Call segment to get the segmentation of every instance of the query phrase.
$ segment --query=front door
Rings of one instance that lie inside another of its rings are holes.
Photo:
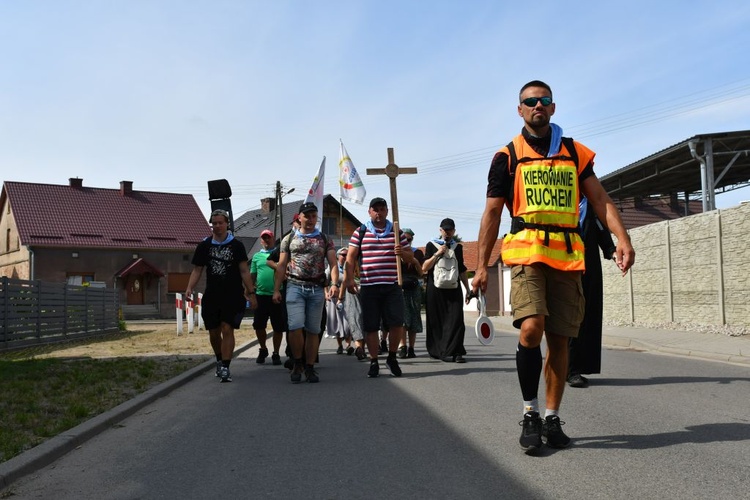
[[[127,288],[127,305],[144,305],[144,288],[143,275],[136,275],[132,274],[128,275]]]

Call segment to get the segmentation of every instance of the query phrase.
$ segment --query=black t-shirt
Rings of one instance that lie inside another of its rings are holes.
[[[206,271],[206,294],[231,296],[237,294],[243,295],[243,285],[239,267],[239,263],[249,261],[243,243],[236,239],[220,244],[214,244],[211,237],[207,237],[197,247],[191,263],[196,266],[205,267]]]

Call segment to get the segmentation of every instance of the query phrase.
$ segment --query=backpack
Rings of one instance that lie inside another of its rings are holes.
[[[455,254],[456,243],[454,242],[438,260],[434,267],[433,278],[434,286],[439,289],[454,289],[458,287],[459,270],[458,269],[458,261]]]

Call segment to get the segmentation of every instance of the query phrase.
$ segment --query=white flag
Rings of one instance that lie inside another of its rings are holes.
[[[340,194],[342,198],[360,204],[362,204],[366,196],[366,191],[357,171],[352,162],[342,142],[340,140],[339,178],[340,188]]]
[[[312,184],[304,201],[305,203],[310,202],[314,203],[318,210],[318,220],[316,226],[318,229],[322,229],[323,211],[324,187],[324,178],[326,157],[324,156],[317,174],[313,180]]]

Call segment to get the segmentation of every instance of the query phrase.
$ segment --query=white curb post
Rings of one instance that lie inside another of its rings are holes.
[[[176,293],[175,297],[176,299],[176,314],[177,336],[181,335],[183,332],[183,327],[182,304],[182,294]]]
[[[202,300],[203,294],[198,292],[197,299],[196,314],[197,318],[196,318],[199,330],[203,330],[205,329],[202,316]]]
[[[192,295],[186,298],[186,317],[187,321],[188,333],[194,333],[194,312]]]

